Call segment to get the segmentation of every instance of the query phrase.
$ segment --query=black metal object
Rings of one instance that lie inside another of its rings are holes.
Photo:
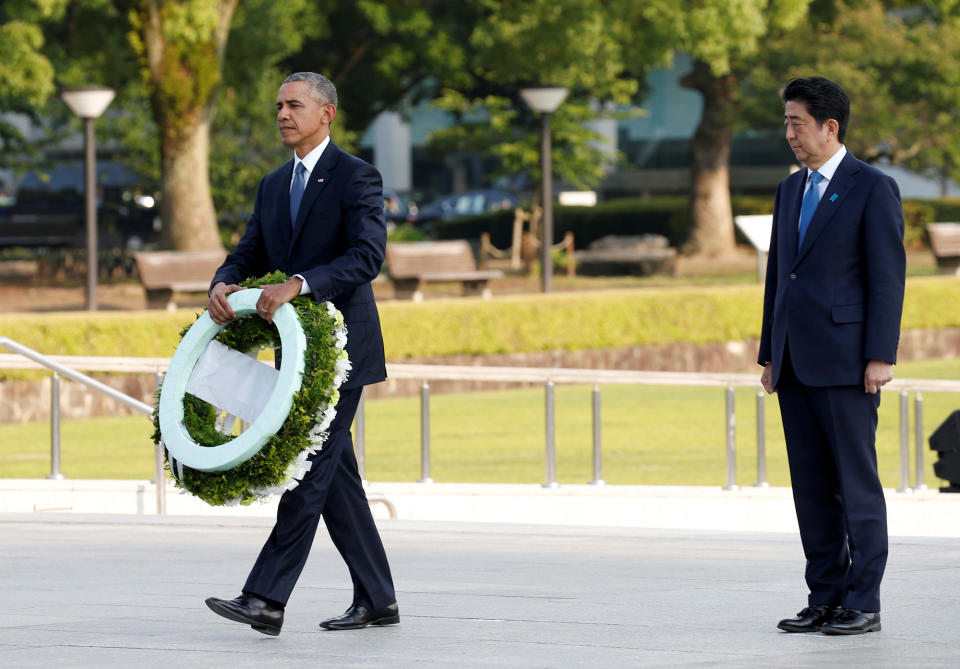
[[[939,488],[941,492],[960,492],[960,410],[956,410],[936,429],[929,439],[930,448],[938,453],[938,459],[933,465],[935,474],[940,478],[948,481],[951,485]]]

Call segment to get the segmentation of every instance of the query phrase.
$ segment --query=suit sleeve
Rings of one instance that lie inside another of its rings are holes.
[[[261,276],[269,271],[266,251],[263,241],[260,218],[262,194],[264,183],[262,179],[258,187],[254,211],[248,223],[244,234],[233,253],[229,254],[224,262],[216,272],[211,284],[211,289],[218,282],[222,281],[228,284],[237,283],[251,277]]]
[[[864,356],[866,360],[879,360],[896,363],[903,303],[905,278],[904,219],[899,190],[895,180],[883,174],[877,181],[868,199],[864,212],[863,239],[866,263],[866,282],[867,288]]]
[[[344,252],[328,264],[317,266],[301,272],[309,285],[315,301],[329,300],[339,295],[371,281],[379,274],[384,259],[386,240],[386,227],[383,215],[382,182],[379,171],[363,163],[352,176],[345,195],[343,212],[346,246]]]
[[[781,184],[777,188],[774,205],[770,243],[767,259],[761,333],[758,355],[758,364],[763,365],[772,361],[771,341],[772,333],[772,324],[775,301],[777,292],[778,270],[778,258],[777,254],[778,244],[778,220],[779,216]]]

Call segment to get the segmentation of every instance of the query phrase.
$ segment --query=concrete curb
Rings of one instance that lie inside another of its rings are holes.
[[[729,492],[716,487],[588,485],[565,485],[552,489],[533,484],[393,483],[369,483],[368,497],[383,497],[393,505],[398,519],[409,521],[437,521],[698,530],[797,533],[797,527],[790,488],[743,488]],[[156,489],[151,481],[11,479],[0,479],[0,514],[64,513],[156,516]],[[887,490],[888,528],[892,536],[960,537],[960,496],[931,490],[903,493]],[[167,516],[201,516],[213,518],[273,518],[278,498],[248,506],[213,507],[168,485],[166,500]],[[375,518],[389,518],[388,505],[372,503]]]

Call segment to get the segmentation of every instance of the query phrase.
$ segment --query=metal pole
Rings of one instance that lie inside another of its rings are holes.
[[[553,271],[552,260],[553,228],[552,205],[552,164],[550,126],[549,113],[542,113],[541,118],[541,161],[542,239],[542,291],[549,294],[552,290],[552,275]]]
[[[60,404],[59,400],[60,390],[60,380],[58,375],[54,372],[51,376],[51,473],[45,478],[60,480],[65,479],[61,472],[61,452],[60,429]]]
[[[164,467],[164,453],[165,449],[162,441],[156,445],[155,452],[155,469],[154,478],[156,493],[156,511],[157,515],[166,515],[165,493],[166,491],[166,477]],[[158,393],[162,385],[164,376],[159,370],[155,375],[155,387]]]
[[[95,146],[94,118],[85,118],[85,127],[85,212],[87,268],[86,287],[86,309],[90,311],[97,311],[97,218],[96,195]]]
[[[919,491],[926,490],[927,486],[925,485],[924,444],[923,411],[923,397],[921,393],[917,392],[915,398],[915,466],[916,467],[915,478],[916,483],[913,490]]]
[[[605,481],[602,478],[602,462],[601,439],[602,426],[601,423],[601,393],[598,385],[595,385],[592,393],[593,419],[593,478],[589,483],[592,485],[604,485]]]
[[[361,393],[355,418],[355,449],[359,475],[362,481],[366,481],[365,468],[365,400],[362,387]]]
[[[736,477],[736,429],[735,406],[735,391],[732,386],[728,386],[726,390],[726,458],[727,463],[726,484],[723,488],[725,490],[737,490]]]
[[[759,250],[757,252],[757,264],[758,282],[763,284],[765,281],[767,258],[767,252]]]
[[[901,391],[900,396],[900,486],[896,492],[910,492],[909,479],[909,400],[907,391]]]
[[[763,391],[758,391],[756,398],[757,443],[757,482],[753,485],[756,487],[770,487],[767,481],[766,460],[765,435],[765,397]]]
[[[554,488],[559,487],[556,478],[555,439],[555,408],[554,393],[555,387],[552,381],[547,381],[545,388],[545,424],[546,446],[546,481],[542,486],[546,488]]]
[[[430,393],[428,382],[424,380],[421,387],[421,478],[417,481],[420,483],[432,483],[433,480],[430,475]]]

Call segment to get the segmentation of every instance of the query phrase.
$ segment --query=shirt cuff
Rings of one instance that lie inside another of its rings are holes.
[[[302,296],[310,293],[311,291],[308,283],[306,279],[300,274],[295,274],[293,278],[300,278],[302,282],[302,286],[299,294]]]

